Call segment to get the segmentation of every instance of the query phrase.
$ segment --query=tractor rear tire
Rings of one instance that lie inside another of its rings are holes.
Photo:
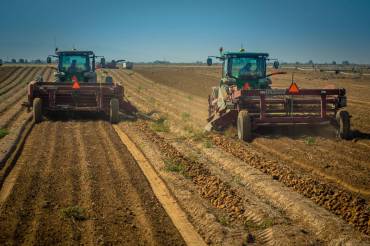
[[[237,123],[237,127],[238,137],[240,140],[247,141],[251,141],[252,137],[252,120],[247,110],[241,110],[238,114]]]
[[[348,112],[343,110],[337,112],[336,117],[337,122],[338,126],[338,134],[339,138],[347,140],[350,139],[350,116]]]
[[[119,103],[118,99],[114,98],[110,100],[110,121],[113,125],[114,124],[118,123],[119,119]]]
[[[42,102],[41,98],[34,98],[33,103],[33,114],[34,122],[37,123],[38,123],[42,121]]]

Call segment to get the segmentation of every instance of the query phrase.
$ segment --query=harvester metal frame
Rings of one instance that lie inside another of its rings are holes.
[[[61,73],[61,64],[58,64],[57,74],[64,76],[62,81],[59,77],[56,82],[44,82],[42,78],[32,81],[28,84],[28,101],[24,105],[33,110],[34,119],[36,123],[40,122],[45,113],[55,111],[70,111],[103,113],[109,116],[111,123],[117,123],[119,120],[119,110],[129,113],[134,113],[136,110],[128,101],[124,100],[124,89],[121,85],[114,83],[112,77],[108,76],[105,79],[105,83],[99,83],[93,78],[90,83],[86,78],[82,81],[78,81],[76,76],[72,76],[71,82],[68,78],[72,75],[65,72]],[[95,69],[95,54],[91,51],[71,51],[70,54],[79,54],[93,59],[88,71],[83,71],[83,74],[93,74],[96,78]],[[60,54],[64,53],[69,54],[69,51],[65,52],[61,51],[56,51],[57,56],[60,60]]]
[[[220,130],[224,129],[229,125],[233,124],[237,126],[239,138],[247,141],[252,139],[252,131],[257,127],[261,125],[304,124],[316,124],[329,123],[335,126],[338,130],[338,134],[340,138],[346,139],[350,138],[350,114],[346,111],[342,110],[347,104],[345,88],[333,89],[299,89],[297,85],[293,80],[290,88],[284,89],[271,89],[270,84],[259,85],[258,82],[254,84],[255,88],[250,88],[249,81],[239,81],[238,86],[234,81],[231,85],[227,82],[231,80],[227,77],[222,79],[219,87],[212,87],[212,94],[208,97],[209,111],[207,130],[215,129]],[[228,59],[228,52],[225,56],[215,57],[224,61]],[[280,74],[283,72],[276,72],[269,75],[265,75],[265,79],[271,75]],[[256,53],[245,53],[246,58],[250,54],[255,57]],[[265,53],[261,53],[266,57],[269,55]],[[276,62],[273,67],[279,67]],[[208,65],[213,64],[207,60]],[[243,56],[243,52],[237,55]]]

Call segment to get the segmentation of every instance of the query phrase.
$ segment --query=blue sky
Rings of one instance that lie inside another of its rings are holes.
[[[96,54],[105,56],[110,59],[126,58],[133,61],[150,61],[162,59],[178,62],[190,62],[204,59],[209,55],[217,54],[218,49],[221,45],[227,50],[239,49],[242,43],[247,50],[269,52],[271,57],[290,62],[300,61],[305,62],[311,59],[317,62],[326,62],[348,60],[359,63],[370,63],[370,1],[364,0],[308,0],[266,0],[180,1],[106,0],[1,0],[0,11],[0,58],[44,58],[54,50],[54,36],[60,49],[69,49],[73,48],[94,50]]]

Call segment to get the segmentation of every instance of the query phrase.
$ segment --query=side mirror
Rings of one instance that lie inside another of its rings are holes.
[[[51,57],[47,57],[47,60],[46,60],[49,65],[51,62]]]
[[[207,65],[210,66],[212,65],[212,58],[207,58]]]
[[[275,69],[278,69],[280,64],[279,63],[278,61],[274,61],[273,66]]]
[[[105,66],[105,62],[106,62],[105,58],[101,58],[100,61],[101,66],[104,67]]]

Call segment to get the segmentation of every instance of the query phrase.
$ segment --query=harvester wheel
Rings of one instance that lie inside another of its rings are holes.
[[[347,139],[347,141],[350,137],[350,116],[348,112],[343,110],[344,111],[338,111],[336,115],[336,118],[338,126],[338,136],[342,139]]]
[[[119,103],[118,99],[114,98],[110,100],[110,122],[113,124],[118,123],[119,119]]]
[[[237,123],[237,127],[238,137],[240,140],[249,141],[252,139],[252,120],[250,116],[246,110],[241,110],[238,114]]]
[[[33,114],[34,122],[37,123],[41,122],[42,120],[42,100],[39,98],[34,98],[33,103]]]

